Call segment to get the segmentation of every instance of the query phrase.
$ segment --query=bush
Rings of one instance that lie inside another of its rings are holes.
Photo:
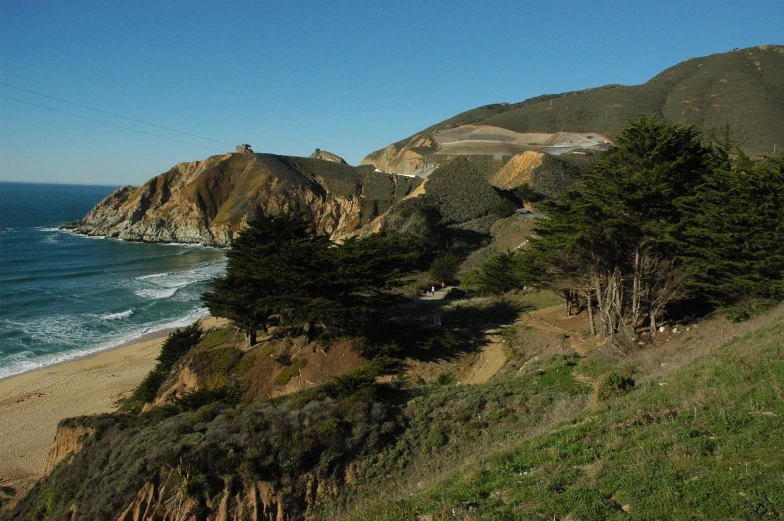
[[[431,265],[429,273],[431,280],[437,282],[449,282],[453,281],[460,266],[460,260],[457,256],[447,253],[436,258]]]
[[[338,398],[346,398],[352,396],[369,387],[375,384],[376,379],[379,373],[377,368],[374,365],[370,364],[365,366],[353,369],[340,375],[333,377],[333,382]]]
[[[605,375],[600,381],[597,388],[597,397],[599,401],[605,401],[611,398],[624,395],[631,391],[635,386],[635,381],[628,375],[621,374],[614,371]]]
[[[517,187],[513,191],[514,194],[523,204],[527,202],[536,202],[539,198],[538,194],[533,189],[527,182]]]
[[[507,218],[514,214],[518,207],[511,201],[507,199],[503,199],[495,203],[494,203],[490,210],[492,214],[496,215],[502,218]]]
[[[283,366],[291,366],[292,364],[292,358],[287,353],[283,353],[274,358],[274,361]]]
[[[440,385],[451,385],[455,383],[456,379],[452,372],[443,372],[438,375],[436,382]]]
[[[201,340],[203,331],[198,321],[183,329],[178,329],[174,332],[168,335],[164,342],[160,353],[157,359],[158,363],[157,370],[168,373],[176,362],[186,353]]]
[[[307,360],[302,359],[296,358],[291,358],[288,365],[284,365],[284,367],[274,380],[275,385],[282,386],[288,384],[291,378],[299,374],[299,371],[307,365]]]
[[[153,401],[157,395],[157,392],[160,386],[166,378],[167,374],[161,371],[154,369],[147,375],[133,394],[133,399],[143,403],[149,403]]]
[[[214,388],[209,387],[194,391],[187,392],[181,397],[175,397],[172,402],[176,408],[182,411],[199,409],[207,405],[218,403],[233,404],[239,403],[242,396],[242,389],[237,386],[223,386]]]

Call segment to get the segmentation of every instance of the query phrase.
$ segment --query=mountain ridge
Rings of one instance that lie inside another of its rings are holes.
[[[660,115],[667,122],[696,127],[708,135],[728,130],[733,141],[748,155],[772,154],[775,143],[779,152],[784,145],[784,93],[784,45],[765,45],[688,59],[657,74],[643,84],[628,86],[614,84],[557,94],[546,94],[515,103],[495,103],[468,110],[430,126],[402,140],[368,154],[362,162],[390,172],[408,173],[411,161],[420,161],[419,171],[427,173],[427,162],[436,162],[437,147],[433,145],[433,134],[440,130],[467,125],[486,125],[519,132],[592,132],[606,135],[613,140],[630,119],[636,118],[640,113]]]

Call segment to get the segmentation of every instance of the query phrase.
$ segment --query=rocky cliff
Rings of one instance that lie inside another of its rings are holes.
[[[176,468],[157,476],[142,487],[134,499],[116,519],[120,521],[175,521],[197,519],[208,521],[227,521],[242,520],[265,521],[288,521],[313,519],[313,508],[335,497],[344,480],[320,479],[306,474],[294,482],[285,484],[266,481],[242,481],[230,476],[224,478],[222,490],[215,496],[189,493],[187,484],[194,479],[193,475]],[[78,509],[72,507],[72,519],[78,519]]]
[[[81,425],[61,425],[58,428],[54,441],[49,452],[44,473],[46,475],[50,474],[56,465],[62,461],[70,455],[77,453],[81,448],[86,438],[95,433],[94,427]]]
[[[256,212],[269,213],[292,212],[303,215],[314,224],[319,233],[338,238],[369,221],[399,198],[405,196],[418,182],[414,180],[378,172],[369,167],[356,168],[338,162],[315,159],[250,153],[213,156],[202,161],[183,163],[137,187],[127,186],[118,189],[102,201],[81,220],[66,226],[80,233],[93,236],[104,236],[134,241],[195,243],[223,247],[231,245],[233,238]]]

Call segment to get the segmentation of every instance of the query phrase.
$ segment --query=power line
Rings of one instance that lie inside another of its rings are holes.
[[[87,120],[135,132],[176,142],[220,152],[224,152],[226,151],[206,146],[155,134],[124,126],[115,124],[92,118],[45,106],[25,101],[0,94],[0,97],[37,107],[68,115]]]
[[[94,108],[51,96],[26,89],[5,83],[0,82],[1,85],[40,96],[65,103],[79,107],[135,122],[163,129],[169,131],[213,142],[230,146],[234,146],[232,144],[193,134],[180,131],[159,125],[128,117],[99,109]]]

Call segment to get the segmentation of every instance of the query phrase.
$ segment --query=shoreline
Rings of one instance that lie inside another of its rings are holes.
[[[179,328],[175,327],[169,327],[146,333],[140,336],[106,348],[102,349],[50,364],[26,370],[22,372],[0,377],[0,393],[2,388],[2,384],[8,380],[40,371],[48,370],[64,364],[85,360],[119,349],[127,348],[137,344],[165,338],[170,333]],[[203,320],[203,317],[197,320]]]
[[[155,366],[160,349],[168,333],[176,327],[152,332],[117,346],[81,357],[10,376],[0,380],[0,480],[29,478],[42,476],[51,444],[54,440],[59,423],[63,418],[112,412],[117,409],[117,402],[127,396]],[[226,321],[209,316],[200,319],[205,330],[222,324]]]

